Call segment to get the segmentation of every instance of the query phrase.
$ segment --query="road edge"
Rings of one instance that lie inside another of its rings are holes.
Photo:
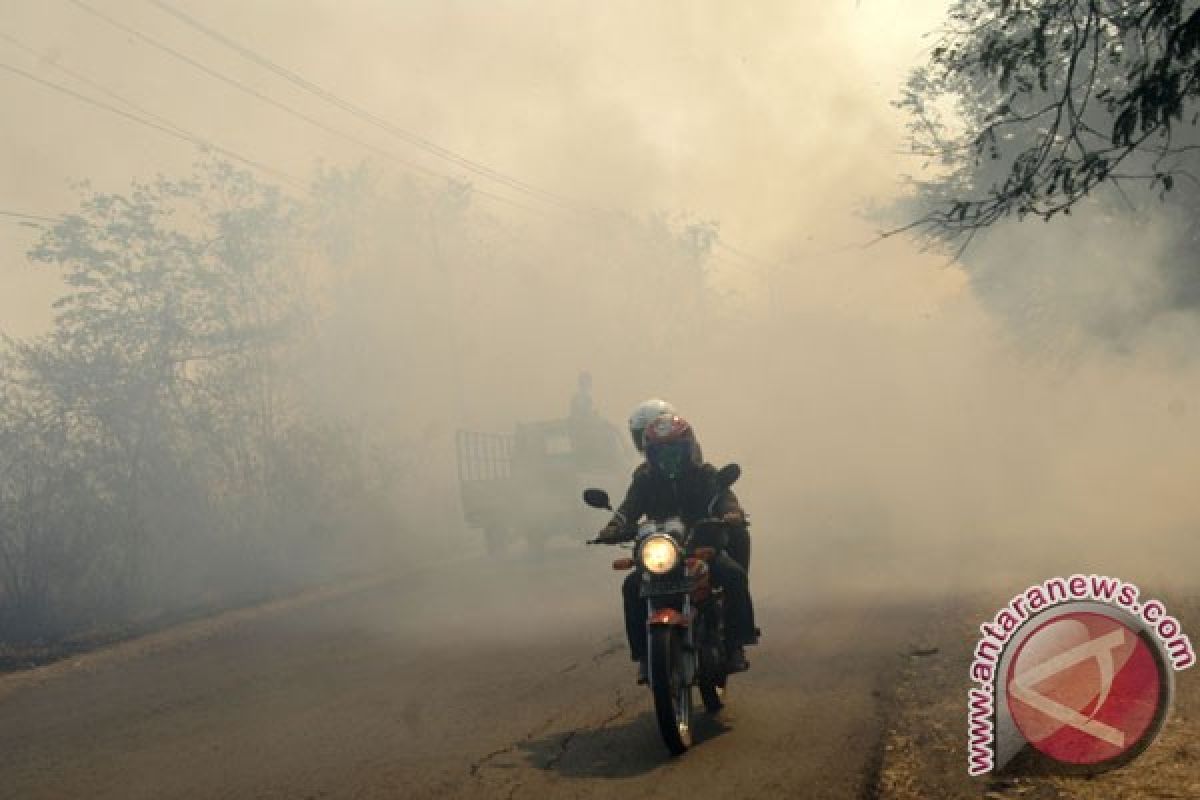
[[[248,623],[306,606],[338,599],[381,587],[426,570],[441,568],[468,560],[475,556],[456,556],[430,562],[406,569],[391,567],[355,577],[339,579],[298,590],[272,599],[215,613],[201,618],[175,624],[107,643],[101,643],[85,652],[65,656],[51,663],[0,674],[0,702],[12,695],[81,670],[89,671],[122,663],[127,660],[177,649]]]

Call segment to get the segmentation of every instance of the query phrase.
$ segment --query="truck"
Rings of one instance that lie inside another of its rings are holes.
[[[610,426],[598,417],[582,430],[578,422],[569,418],[517,424],[512,432],[497,433],[460,430],[456,432],[457,467],[462,511],[468,526],[482,530],[489,555],[503,554],[513,543],[524,540],[530,553],[539,554],[551,538],[560,535],[584,535],[596,526],[595,514],[588,514],[580,501],[582,490],[590,486],[610,486],[627,484],[632,468],[630,453]]]

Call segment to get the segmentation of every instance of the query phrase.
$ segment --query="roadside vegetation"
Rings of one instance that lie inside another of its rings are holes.
[[[0,639],[10,667],[114,635],[463,546],[449,462],[453,427],[464,412],[463,388],[495,375],[496,353],[519,352],[522,337],[552,335],[586,337],[588,324],[614,331],[644,314],[641,347],[691,319],[708,296],[704,263],[716,232],[712,226],[613,218],[604,230],[546,236],[547,225],[522,233],[476,207],[470,187],[386,180],[370,168],[323,171],[299,198],[222,161],[209,160],[192,176],[137,183],[122,194],[79,187],[79,206],[45,227],[29,255],[39,268],[54,270],[64,283],[49,332],[31,339],[5,339],[0,357]],[[553,284],[567,280],[548,255],[566,239],[574,244],[577,274],[595,274],[604,285],[568,291]],[[671,305],[682,318],[648,315],[657,283],[694,305]],[[573,297],[569,309],[541,303],[546,296]],[[647,292],[609,289],[641,284]]]

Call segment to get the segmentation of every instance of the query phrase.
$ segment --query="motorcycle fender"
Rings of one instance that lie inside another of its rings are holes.
[[[653,609],[647,621],[647,626],[671,626],[688,627],[690,621],[679,611],[672,608]]]

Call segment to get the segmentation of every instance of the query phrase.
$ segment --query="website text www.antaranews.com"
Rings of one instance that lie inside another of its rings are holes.
[[[977,645],[971,667],[971,678],[975,685],[968,694],[969,771],[976,776],[992,770],[993,760],[995,684],[997,666],[1012,635],[1026,620],[1049,608],[1072,602],[1099,602],[1124,610],[1142,622],[1157,638],[1173,669],[1177,671],[1191,667],[1196,661],[1194,649],[1177,619],[1169,615],[1164,604],[1158,600],[1141,601],[1138,587],[1121,579],[1104,576],[1076,574],[1066,578],[1055,577],[1034,585],[1017,595],[988,622],[980,626],[982,636]]]

